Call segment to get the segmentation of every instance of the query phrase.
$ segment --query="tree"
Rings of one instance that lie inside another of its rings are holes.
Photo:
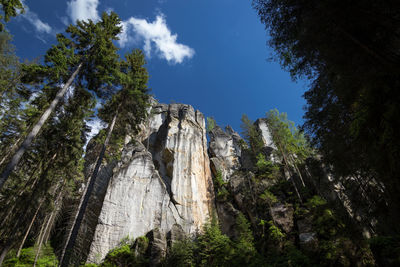
[[[146,109],[148,106],[148,91],[147,87],[148,75],[147,71],[144,67],[145,61],[143,53],[139,50],[134,50],[132,53],[126,56],[126,61],[120,62],[120,71],[118,84],[122,87],[99,112],[100,117],[109,124],[106,137],[103,144],[94,169],[89,181],[81,202],[78,208],[77,214],[63,250],[60,262],[60,266],[69,266],[71,254],[73,248],[81,226],[91,194],[94,188],[95,182],[107,148],[111,139],[117,140],[124,137],[128,134],[128,130],[132,133],[137,132],[139,124],[143,121],[147,113]]]
[[[36,238],[37,234],[41,233],[38,238],[38,247],[45,244],[54,225],[54,220],[60,210],[63,198],[71,194],[79,188],[79,181],[83,180],[82,156],[86,142],[86,135],[90,130],[85,121],[91,116],[94,105],[94,97],[82,87],[76,87],[71,98],[66,101],[62,108],[57,109],[57,114],[44,128],[42,133],[34,143],[32,148],[24,157],[22,166],[14,176],[13,183],[9,183],[2,193],[0,204],[3,208],[0,212],[2,219],[0,230],[0,246],[3,251],[7,251],[11,247],[18,245],[22,249],[27,237]],[[39,233],[39,228],[44,230]]]
[[[253,161],[256,162],[256,160],[257,156],[261,153],[264,146],[264,142],[263,142],[261,134],[255,126],[253,121],[249,119],[247,115],[243,114],[241,119],[242,123],[241,125],[242,131],[241,133],[243,137],[247,142],[250,148],[251,154],[253,157]]]
[[[82,21],[78,21],[76,26],[70,25],[67,29],[67,33],[71,34],[71,40],[61,34],[57,35],[58,44],[50,49],[45,56],[45,65],[33,65],[25,66],[24,70],[27,74],[24,81],[40,81],[47,82],[46,86],[56,88],[60,85],[64,85],[58,91],[54,98],[51,102],[38,121],[33,127],[25,139],[2,172],[0,179],[0,190],[11,173],[15,168],[30,145],[67,91],[76,79],[81,85],[85,84],[88,90],[92,90],[102,97],[110,95],[109,88],[116,76],[115,72],[118,56],[116,53],[117,50],[112,41],[118,39],[117,35],[121,32],[120,20],[116,14],[111,11],[110,15],[103,13],[101,21],[96,24],[90,20],[88,22]]]
[[[295,173],[299,176],[303,186],[305,186],[301,172],[299,168],[299,164],[304,164],[307,158],[312,155],[312,151],[303,134],[295,127],[293,122],[288,120],[286,113],[281,113],[276,109],[269,111],[266,115],[267,124],[272,136],[274,144],[279,148],[275,152],[279,158],[281,158],[287,171],[293,176],[292,169],[293,167]],[[301,197],[292,176],[291,180],[298,196],[301,202]]]
[[[21,69],[19,61],[15,54],[14,49],[11,43],[11,37],[9,33],[5,32],[0,32],[0,119],[0,152],[1,156],[0,161],[0,166],[6,161],[19,142],[21,138],[19,137],[25,133],[27,126],[25,119],[27,109],[22,109],[22,104],[26,102],[30,96],[30,92],[22,85],[20,80],[21,76]]]
[[[22,4],[21,0],[0,0],[0,3],[2,7],[3,14],[0,14],[0,20],[5,20],[3,21],[8,22],[10,19],[10,17],[15,17],[18,13],[19,12],[23,12],[24,10],[23,4]],[[4,25],[3,22],[0,22],[0,31],[1,33],[4,29]]]
[[[400,134],[396,127],[400,111],[400,96],[398,92],[400,84],[399,70],[400,62],[400,22],[398,13],[400,1],[373,1],[367,0],[347,2],[336,0],[318,1],[254,0],[253,4],[271,37],[269,44],[274,50],[283,67],[289,71],[293,78],[309,78],[311,87],[304,95],[307,102],[304,128],[312,138],[313,142],[319,149],[327,166],[333,166],[333,170],[337,177],[361,176],[367,181],[372,178],[384,185],[385,190],[382,196],[389,205],[385,209],[382,222],[387,222],[386,218],[390,218],[392,222],[390,227],[385,227],[391,232],[400,232],[399,226],[397,222],[400,218],[400,170],[397,165],[400,154]]]

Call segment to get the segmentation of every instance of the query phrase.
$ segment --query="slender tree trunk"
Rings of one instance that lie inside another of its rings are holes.
[[[95,183],[97,175],[101,165],[105,152],[107,146],[111,137],[115,124],[118,114],[118,108],[117,111],[113,118],[113,119],[109,127],[106,139],[104,143],[101,151],[97,160],[94,170],[90,179],[89,179],[87,188],[83,196],[83,200],[82,200],[78,209],[77,215],[73,224],[62,253],[59,266],[64,267],[68,267],[70,264],[70,260],[73,248],[75,244],[79,231],[81,224],[83,220],[87,205],[88,205],[89,199],[94,188]]]
[[[291,174],[289,162],[288,161],[284,151],[281,145],[278,139],[279,144],[278,144],[280,151],[281,149],[282,156],[284,160],[286,167],[290,177],[289,178],[291,181],[297,195],[300,201],[300,203],[302,203],[302,199],[295,182],[293,176],[293,174]]]
[[[42,235],[43,237],[43,233],[45,226],[45,224],[43,224],[40,231],[39,236],[39,241],[37,250],[34,261],[33,267],[35,267],[37,262],[38,257],[40,253],[42,242],[43,240]]]
[[[0,191],[3,186],[5,182],[8,178],[19,162],[25,152],[30,146],[33,140],[37,135],[44,124],[55,109],[57,105],[64,96],[68,89],[71,85],[76,76],[79,72],[82,66],[82,63],[80,63],[67,82],[63,87],[63,88],[59,90],[56,96],[53,100],[50,105],[42,115],[38,122],[34,126],[21,145],[11,159],[3,171],[0,178]]]
[[[11,245],[10,244],[6,244],[2,249],[0,255],[0,266],[2,266],[2,264],[7,254],[11,247]]]
[[[14,152],[18,145],[22,137],[19,137],[13,145],[3,157],[0,162],[0,166],[2,165],[9,156],[10,154]]]
[[[301,181],[303,187],[305,187],[305,185],[304,180],[300,171],[295,162],[295,160],[293,156],[294,155],[290,155],[290,157],[292,161],[292,163],[298,174]]]
[[[27,238],[34,223],[36,219],[38,213],[41,207],[44,202],[45,198],[40,202],[40,203],[35,213],[27,230],[25,234],[18,250],[17,253],[16,257],[19,258],[21,253],[21,251]]]

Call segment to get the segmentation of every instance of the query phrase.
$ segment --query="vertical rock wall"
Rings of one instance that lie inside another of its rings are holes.
[[[150,116],[139,135],[132,139],[127,141],[122,153],[122,159],[113,170],[113,174],[108,185],[87,259],[88,262],[99,263],[111,249],[115,248],[121,240],[127,237],[134,238],[144,235],[151,230],[157,229],[165,235],[175,224],[180,225],[186,234],[192,234],[201,229],[202,225],[210,218],[214,203],[213,187],[209,164],[204,117],[200,112],[194,110],[190,105],[174,104],[169,105],[159,104],[154,104],[150,111]]]

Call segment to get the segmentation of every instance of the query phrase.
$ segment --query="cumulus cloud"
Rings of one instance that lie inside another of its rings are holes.
[[[126,21],[122,22],[123,31],[120,35],[119,43],[122,48],[129,44],[136,43],[139,39],[144,41],[143,49],[149,58],[154,47],[155,47],[158,56],[172,63],[182,63],[185,58],[191,58],[195,55],[195,50],[186,45],[177,42],[178,34],[172,34],[166,23],[165,17],[162,14],[157,16],[155,21],[149,22],[146,20],[132,17]]]
[[[67,12],[73,22],[76,22],[76,20],[86,20],[90,19],[94,21],[100,20],[99,19],[99,15],[97,9],[97,8],[99,4],[99,0],[72,0],[67,3]]]
[[[24,4],[24,7],[25,11],[22,15],[23,19],[24,18],[33,25],[36,31],[40,33],[52,34],[53,31],[51,26],[40,19],[37,14],[31,11],[28,6]]]

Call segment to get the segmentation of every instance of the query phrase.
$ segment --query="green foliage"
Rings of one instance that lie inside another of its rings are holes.
[[[103,261],[100,266],[103,267],[126,266],[138,267],[141,266],[147,266],[149,261],[150,260],[145,257],[147,252],[149,243],[149,239],[144,236],[137,238],[134,243],[127,237],[120,241],[120,245],[116,248],[112,250],[108,253]]]
[[[285,238],[285,234],[274,224],[272,220],[268,222],[269,226],[268,231],[269,229],[269,237],[273,243],[274,242],[278,243],[281,242]]]
[[[211,132],[217,125],[215,119],[212,117],[207,117],[206,122],[207,127],[206,129],[207,133]]]
[[[20,0],[1,0],[0,2],[2,9],[2,14],[0,14],[0,20],[4,20],[6,22],[10,21],[10,17],[14,17],[18,15],[18,12],[23,12],[24,10],[23,2]],[[0,32],[4,31],[4,26],[3,22],[0,22]]]
[[[272,136],[274,143],[278,149],[276,152],[278,153],[278,157],[283,158],[287,163],[285,164],[300,164],[304,163],[307,158],[312,155],[312,150],[303,134],[299,129],[294,126],[294,122],[287,119],[287,113],[281,113],[276,109],[269,111],[266,115],[267,124]]]
[[[391,206],[377,208],[379,220],[383,225],[385,231],[400,233],[400,200],[398,192],[400,192],[400,170],[398,162],[400,147],[399,133],[396,127],[400,112],[400,98],[399,89],[400,85],[399,66],[399,34],[393,35],[400,27],[397,11],[400,7],[400,1],[357,1],[345,2],[337,0],[317,1],[253,0],[253,4],[271,37],[269,44],[275,51],[278,59],[294,78],[305,77],[309,79],[309,89],[304,95],[307,102],[304,128],[320,151],[327,166],[331,166],[338,177],[360,176],[366,179],[372,177],[384,185],[385,191],[378,197],[391,196],[386,202]],[[380,194],[374,191],[373,195]]]
[[[241,134],[244,139],[247,143],[250,149],[251,154],[254,160],[261,152],[262,154],[262,149],[264,146],[264,142],[263,142],[261,134],[257,129],[253,121],[249,119],[247,115],[243,114],[241,119],[242,123],[241,126],[242,130]]]
[[[261,153],[259,153],[256,158],[256,164],[255,164],[257,168],[257,177],[260,178],[276,179],[279,175],[279,166],[271,161],[266,159],[265,155]]]
[[[33,266],[36,254],[36,249],[38,248],[32,247],[22,249],[21,254],[19,258],[13,257],[5,260],[4,264],[3,262],[4,267],[26,267]],[[42,247],[40,255],[37,262],[36,266],[43,267],[55,267],[59,264],[56,256],[53,251],[53,248],[49,245],[47,245]]]
[[[227,236],[222,234],[218,224],[215,222],[210,224],[206,224],[204,227],[204,233],[198,237],[197,245],[198,249],[197,254],[198,252],[197,266],[223,266],[232,260],[235,251],[231,240]]]
[[[234,241],[235,251],[233,261],[236,266],[243,266],[247,264],[252,263],[257,253],[256,249],[254,245],[254,239],[253,234],[250,228],[250,224],[241,212],[236,219],[236,229],[239,235],[239,237]]]
[[[217,195],[217,199],[223,201],[221,200],[226,200],[229,195],[229,192],[226,187],[227,183],[227,182],[224,181],[222,177],[222,173],[221,171],[217,171],[217,173],[213,180],[214,180],[214,187],[216,191]]]
[[[271,205],[277,202],[278,201],[276,196],[267,189],[260,195],[260,197],[261,199],[266,201]]]
[[[191,240],[187,239],[183,239],[185,240],[175,242],[172,247],[168,254],[164,264],[162,265],[168,266],[185,267],[189,267],[196,266],[196,257],[195,253],[197,250],[197,244]]]

